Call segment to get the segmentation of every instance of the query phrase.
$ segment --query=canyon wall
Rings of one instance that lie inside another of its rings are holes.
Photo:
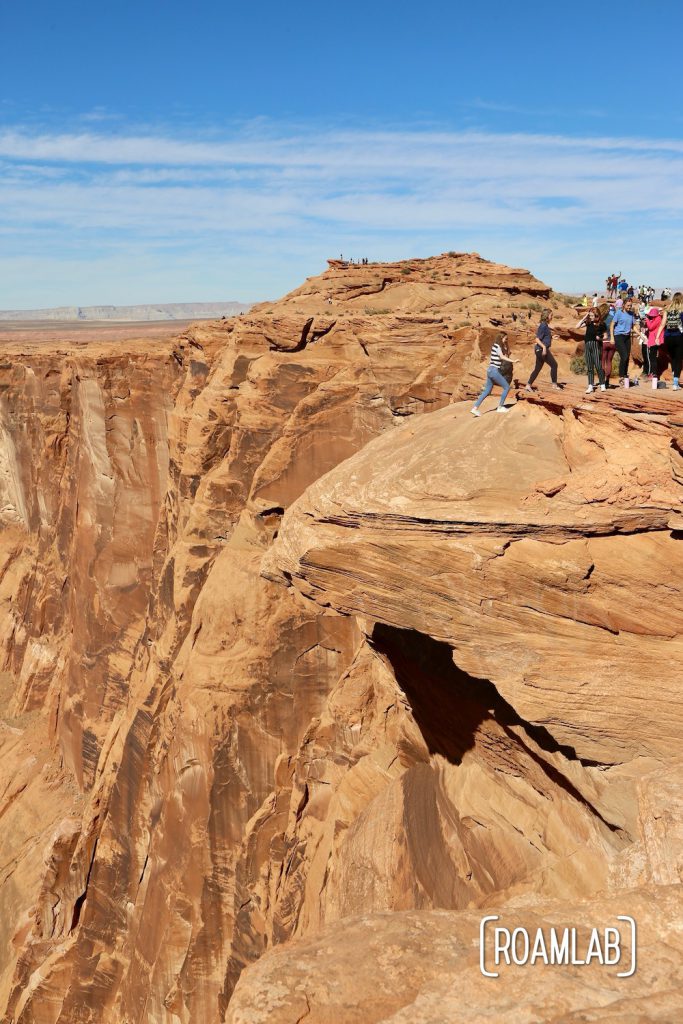
[[[0,1004],[12,1024],[235,1022],[263,997],[255,967],[241,972],[275,945],[303,940],[358,914],[453,912],[512,900],[573,899],[680,881],[666,862],[677,840],[660,822],[676,793],[675,743],[681,722],[669,665],[678,652],[681,608],[667,581],[678,554],[679,422],[671,405],[580,413],[558,398],[477,423],[456,402],[478,386],[490,342],[501,322],[525,353],[547,287],[527,273],[464,254],[394,265],[336,266],[282,299],[234,320],[195,326],[175,343],[9,352],[0,377],[0,629],[3,698],[1,787]],[[577,346],[566,315],[556,343],[565,361]],[[659,675],[659,692],[642,694],[644,662]]]

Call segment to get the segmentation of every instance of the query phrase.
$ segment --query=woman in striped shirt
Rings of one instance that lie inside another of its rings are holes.
[[[492,345],[489,365],[487,369],[487,380],[484,388],[471,410],[472,415],[481,416],[479,406],[492,391],[494,384],[502,387],[502,393],[498,407],[497,412],[505,414],[508,410],[505,404],[511,385],[501,372],[501,367],[503,360],[511,363],[515,361],[510,356],[510,351],[507,339],[507,334],[501,333],[496,336]]]
[[[602,392],[606,390],[605,376],[602,361],[602,344],[606,329],[601,317],[599,308],[590,310],[577,324],[577,329],[585,326],[584,353],[588,382],[586,394],[594,393],[594,379],[596,372]]]

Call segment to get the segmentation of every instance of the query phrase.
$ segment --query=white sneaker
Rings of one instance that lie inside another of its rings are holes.
[[[674,383],[671,389],[677,391],[681,389],[680,388],[678,383]]]
[[[498,413],[506,413],[510,410],[505,406],[500,406],[496,409]]]
[[[472,415],[479,417],[481,414],[479,409],[473,407],[470,411]]]
[[[607,385],[603,384],[599,386],[601,391],[606,391],[606,386]]]
[[[586,390],[585,394],[590,394],[594,392],[594,387],[593,385],[589,385],[589,386]]]

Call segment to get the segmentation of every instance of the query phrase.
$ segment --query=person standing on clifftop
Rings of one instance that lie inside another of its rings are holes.
[[[643,354],[643,366],[649,378],[659,377],[659,360],[660,346],[663,341],[661,336],[664,317],[662,311],[657,307],[651,307],[646,314],[645,321],[645,329],[647,337]]]
[[[497,412],[502,413],[508,412],[505,402],[511,386],[510,382],[503,376],[502,369],[503,360],[509,363],[515,362],[511,357],[506,333],[499,333],[496,337],[492,345],[489,365],[487,369],[487,380],[484,388],[471,410],[472,415],[481,416],[479,407],[487,396],[491,393],[494,385],[502,387],[502,392]]]
[[[536,343],[534,349],[536,361],[535,366],[526,385],[526,391],[533,392],[533,385],[545,362],[550,367],[552,387],[557,390],[561,390],[557,381],[558,365],[550,350],[552,341],[552,333],[549,325],[552,317],[552,309],[543,309],[541,315],[540,322],[536,332]]]
[[[605,328],[605,334],[602,346],[602,366],[605,380],[606,388],[610,388],[610,378],[612,370],[613,359],[616,351],[616,347],[612,342],[610,327],[615,314],[615,310],[623,306],[622,300],[615,300],[615,303],[610,305],[602,318]]]
[[[619,358],[619,372],[620,384],[625,384],[628,374],[631,345],[631,338],[635,317],[633,310],[633,304],[631,299],[626,299],[622,308],[616,308],[610,327],[611,344],[615,345]]]
[[[594,377],[597,372],[601,391],[606,391],[604,370],[602,364],[602,342],[605,332],[605,328],[598,309],[594,307],[577,323],[577,330],[585,325],[584,352],[588,382],[586,394],[594,393]]]
[[[662,319],[656,338],[656,343],[660,344],[663,336],[672,369],[673,381],[673,390],[680,390],[679,383],[683,361],[683,296],[680,292],[676,292],[670,305],[666,311],[666,315]]]

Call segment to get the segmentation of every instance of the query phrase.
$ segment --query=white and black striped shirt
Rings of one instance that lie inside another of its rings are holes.
[[[494,342],[491,349],[490,366],[500,369],[502,361],[505,357],[501,347],[499,343]]]

